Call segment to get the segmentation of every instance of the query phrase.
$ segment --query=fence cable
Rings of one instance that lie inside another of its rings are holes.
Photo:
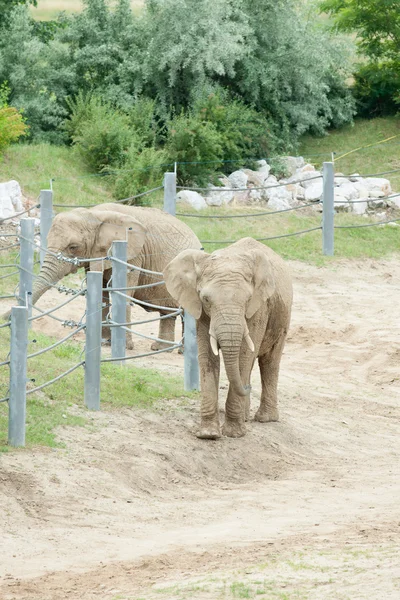
[[[237,188],[213,187],[213,188],[177,186],[176,189],[190,191],[205,191],[209,193],[222,192],[258,191],[257,190],[261,191],[281,187],[285,187],[289,185],[294,185],[298,183],[300,184],[305,180],[310,181],[322,178],[323,177],[322,173],[314,176],[301,179],[293,181],[288,181],[266,186],[255,187],[247,188]]]
[[[314,231],[321,230],[323,226],[316,226],[318,227],[311,228],[304,230],[292,233],[282,235],[274,236],[263,238],[254,238],[255,240],[260,242],[265,241],[284,238],[287,237],[291,237]],[[234,244],[239,240],[223,240],[225,241],[217,240],[211,241],[202,241],[201,244]]]
[[[194,214],[176,213],[176,216],[187,217],[201,218],[208,219],[214,219],[216,218],[221,219],[244,218],[253,218],[262,216],[279,214],[297,210],[320,204],[321,200],[319,200],[298,206],[288,208],[276,211],[268,211],[257,213],[253,213],[234,215],[200,215]]]
[[[30,390],[26,390],[26,395],[28,395],[36,392],[41,390],[50,385],[63,378],[84,364],[83,360],[72,367],[62,374],[51,380],[45,383]]]
[[[52,350],[63,343],[82,330],[85,329],[86,325],[81,325],[79,328],[73,331],[63,338],[50,346],[29,355],[27,355],[27,359],[30,359],[36,357],[49,351]]]

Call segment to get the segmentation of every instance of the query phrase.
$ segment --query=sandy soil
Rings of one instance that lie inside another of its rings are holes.
[[[249,423],[247,436],[238,440],[224,438],[214,442],[198,440],[192,435],[198,416],[197,402],[168,402],[155,412],[125,410],[92,414],[89,428],[60,428],[59,439],[66,444],[64,449],[18,451],[0,456],[0,599],[9,600],[194,598],[198,600],[224,598],[391,599],[400,598],[400,384],[400,261],[366,261],[320,268],[292,262],[295,279],[295,300],[291,330],[283,359],[280,383],[280,423]],[[182,374],[183,358],[174,352],[143,360],[139,363]],[[45,332],[63,336],[66,330],[44,317],[34,326]],[[258,373],[254,373],[252,411],[256,411],[260,388]],[[65,307],[63,317],[78,319],[85,306]],[[50,292],[41,300],[43,308],[59,301],[59,295]],[[135,351],[147,349],[150,342],[139,340]],[[227,385],[221,381],[221,411]],[[155,326],[147,326],[146,332],[157,333]]]

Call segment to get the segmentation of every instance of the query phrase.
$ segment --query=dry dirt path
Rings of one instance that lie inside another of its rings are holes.
[[[193,434],[198,414],[197,402],[166,402],[163,408],[153,412],[125,410],[92,414],[90,428],[60,428],[59,435],[66,449],[19,451],[0,456],[0,600],[39,600],[109,598],[117,599],[192,598],[201,600],[223,598],[395,599],[400,598],[400,261],[368,261],[341,262],[325,269],[292,262],[295,279],[295,300],[291,331],[283,359],[280,383],[280,422],[272,424],[249,423],[247,437],[237,440],[224,438],[213,443],[196,439]],[[148,358],[144,364],[182,374],[183,358],[175,354]],[[65,336],[65,330],[44,318],[34,325],[47,333]],[[260,386],[257,372],[253,382],[252,412],[256,410]],[[65,318],[76,318],[84,304],[64,309]],[[42,307],[50,306],[60,298],[49,293],[42,300]],[[148,341],[138,341],[137,350],[148,348]],[[156,333],[149,325],[145,331]],[[223,382],[221,396],[227,391]]]

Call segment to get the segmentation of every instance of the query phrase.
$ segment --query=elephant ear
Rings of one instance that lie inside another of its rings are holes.
[[[202,311],[202,304],[197,289],[197,279],[200,266],[202,262],[209,255],[199,250],[184,250],[167,265],[163,272],[166,288],[173,298],[196,319],[200,318]]]
[[[108,254],[113,241],[128,241],[127,258],[129,260],[137,256],[142,249],[146,238],[147,230],[139,221],[129,215],[113,211],[105,211],[97,210],[92,212],[93,216],[98,220],[98,227],[95,244],[95,250],[100,256]]]
[[[246,318],[250,319],[275,291],[275,280],[271,264],[264,252],[255,249],[251,254],[253,262],[253,280],[254,290],[246,311]]]

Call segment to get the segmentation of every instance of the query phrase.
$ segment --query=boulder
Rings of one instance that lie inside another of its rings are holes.
[[[246,188],[248,180],[248,175],[241,170],[238,170],[229,175],[228,178],[230,182],[230,185],[234,188]]]
[[[234,199],[234,194],[231,190],[227,190],[223,188],[212,188],[205,198],[207,205],[212,206],[219,206],[229,204]]]
[[[282,210],[287,209],[291,207],[292,195],[285,187],[276,187],[278,188],[273,188],[266,191],[268,199],[268,208],[272,210]]]
[[[388,199],[389,200],[389,204],[392,206],[400,209],[400,196],[395,196]]]
[[[323,183],[322,179],[319,179],[312,181],[312,184],[305,188],[304,194],[306,202],[314,202],[320,200],[322,196],[323,192]]]
[[[387,202],[382,198],[383,199],[379,199],[369,200],[368,203],[369,208],[376,210],[377,209],[386,208],[387,206]]]
[[[359,198],[359,190],[356,183],[351,183],[350,181],[346,180],[346,181],[340,184],[337,189],[340,194],[344,196],[349,200],[353,200]]]
[[[258,167],[257,172],[263,182],[268,178],[270,171],[271,168],[265,160],[261,160],[257,161],[257,163]]]
[[[250,196],[250,192],[251,191],[247,190],[246,191],[234,192],[233,203],[236,206],[247,205],[251,203]]]
[[[351,206],[348,201],[348,200],[345,196],[341,194],[335,188],[334,193],[334,209],[338,212],[348,212],[351,210]]]
[[[293,206],[299,203],[300,202],[304,202],[305,200],[305,189],[299,184],[289,184],[285,186],[287,191],[291,194],[292,198],[291,205]]]
[[[392,191],[391,185],[388,179],[373,177],[369,177],[364,180],[366,185],[368,189],[373,191],[382,192],[384,196],[389,195]],[[382,197],[377,195],[376,197]]]
[[[302,157],[285,156],[280,158],[280,163],[285,171],[287,172],[288,176],[292,176],[300,169],[304,167],[305,163],[304,158]]]
[[[177,202],[183,202],[188,204],[198,211],[206,208],[207,204],[203,197],[198,193],[194,191],[186,190],[181,190],[177,195]]]
[[[357,173],[356,173],[349,175],[349,180],[352,182],[357,182],[361,181],[362,177]]]
[[[15,180],[11,180],[0,184],[0,218],[14,217],[16,213],[22,212],[24,208],[22,201],[22,192],[19,183]]]
[[[248,186],[252,185],[255,187],[261,187],[263,184],[265,180],[258,172],[248,169],[244,169],[242,170],[248,177],[247,184]]]

